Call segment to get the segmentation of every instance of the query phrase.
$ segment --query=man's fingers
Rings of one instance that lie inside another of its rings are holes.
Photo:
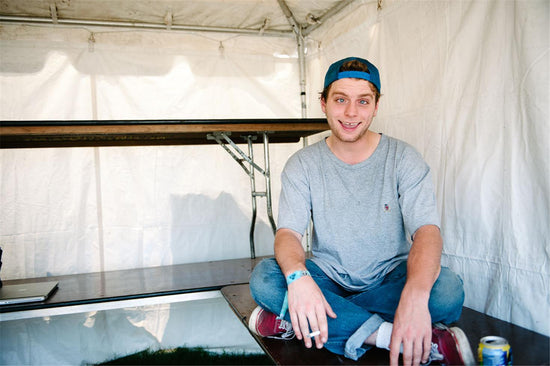
[[[393,366],[397,366],[398,364],[401,345],[401,340],[396,339],[392,337],[390,345],[390,365]]]
[[[324,344],[324,342],[322,342],[320,334],[322,333],[318,330],[315,330],[316,328],[312,326],[311,328],[311,332],[309,333],[307,337],[315,340],[315,344],[318,349],[322,348]]]
[[[424,340],[423,349],[423,353],[421,362],[423,363],[427,363],[428,362],[431,351],[431,337],[426,337]]]
[[[330,317],[334,319],[338,317],[337,316],[335,312],[332,309],[329,303],[324,298],[324,305],[326,314]]]
[[[303,340],[304,344],[307,348],[311,348],[314,340],[317,348],[322,348],[328,337],[328,328],[324,312],[318,313],[313,312],[309,314],[305,313],[299,314],[295,313],[291,314],[291,320],[295,334],[298,339]]]
[[[325,309],[325,307],[321,305],[317,307],[315,315],[317,318],[310,320],[310,326],[312,331],[319,331],[319,335],[315,339],[316,344],[317,348],[322,348],[326,342],[328,338],[328,327]]]
[[[290,315],[292,326],[294,332],[296,337],[300,340],[303,338],[302,334],[300,330],[300,326],[297,314],[295,312],[291,312]]]
[[[431,350],[431,338],[427,337],[423,338],[420,340],[402,338],[393,335],[390,344],[390,365],[394,366],[398,365],[400,352],[402,355],[402,362],[404,366],[414,365],[415,366],[428,362],[429,357]]]
[[[289,296],[289,312],[293,328],[296,336],[299,340],[303,340],[305,347],[310,348],[312,344],[314,340],[317,347],[322,348],[328,339],[328,333],[327,314],[332,317],[336,317],[336,315],[328,304],[322,293],[311,277],[306,276],[292,283],[289,287],[288,298]]]
[[[415,365],[419,365],[423,356],[423,343],[421,342],[415,342],[413,346],[412,364]]]
[[[321,347],[327,342],[328,338],[328,325],[325,317],[325,321],[324,322],[319,324],[320,337]]]
[[[307,335],[310,333],[309,328],[307,317],[305,314],[302,314],[297,317],[299,318],[300,330],[303,336],[303,340],[306,347],[307,348],[311,348],[312,344],[312,340]]]
[[[326,342],[328,338],[328,327],[326,315],[325,310],[323,306],[318,306],[316,313],[316,318],[310,320],[310,325],[312,333],[314,332],[319,333],[315,337],[316,348],[322,348]]]
[[[411,342],[404,342],[402,343],[403,347],[403,351],[402,355],[403,359],[403,364],[404,366],[408,366],[412,365],[413,355],[413,346]]]

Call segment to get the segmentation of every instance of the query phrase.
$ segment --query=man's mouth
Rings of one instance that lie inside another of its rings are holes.
[[[361,122],[346,122],[340,121],[341,124],[344,128],[349,129],[353,129],[357,127],[360,123]]]

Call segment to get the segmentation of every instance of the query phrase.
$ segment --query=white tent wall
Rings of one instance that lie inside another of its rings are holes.
[[[2,279],[7,279],[113,270],[245,257],[249,256],[249,229],[251,217],[250,178],[219,145],[199,146],[169,146],[0,150],[0,240],[3,250]],[[296,42],[291,38],[259,38],[159,32],[94,31],[92,43],[89,30],[18,26],[3,26],[1,32],[0,119],[62,119],[161,119],[270,118],[295,117],[300,115],[298,64],[294,56]],[[0,347],[1,364],[73,364],[83,362],[100,362],[111,357],[144,349],[185,345],[260,351],[258,347],[221,298],[200,305],[154,308],[15,321],[2,324]],[[256,233],[256,255],[272,254],[273,236],[266,213],[264,200],[259,199]],[[272,190],[278,193],[280,172],[289,155],[302,146],[297,144],[271,144]],[[262,166],[263,148],[260,144],[254,151]],[[262,189],[263,180],[257,177],[258,188]],[[163,326],[169,317],[174,324]]]
[[[312,35],[309,46],[308,65],[310,85],[309,104],[317,107],[318,92],[322,87],[322,73],[334,61],[348,55],[358,55],[369,59],[380,68],[383,97],[372,129],[407,141],[419,149],[432,168],[436,185],[444,239],[443,264],[457,271],[465,281],[466,306],[546,335],[550,334],[550,177],[549,54],[550,5],[548,1],[505,1],[383,1],[379,10],[376,2],[366,2],[345,19],[335,18],[336,25],[325,27]],[[320,108],[310,108],[310,117],[321,116]]]
[[[2,242],[4,250],[3,279],[142,267],[249,256],[248,231],[251,216],[249,178],[224,150],[217,145],[203,146],[43,149],[2,151]],[[89,45],[89,31],[6,26],[3,30],[2,65],[7,71],[2,74],[1,119],[143,119],[248,118],[295,117],[300,114],[299,90],[296,59],[273,57],[293,51],[293,39],[262,39],[262,48],[246,37],[230,38],[222,42],[200,35],[164,34],[144,32],[94,32],[95,43]],[[258,255],[272,253],[272,237],[264,207],[259,205]],[[277,177],[285,160],[300,144],[271,144],[273,177]],[[254,155],[263,156],[263,149],[260,145]],[[273,179],[273,189],[277,192],[278,180]],[[37,68],[30,72],[26,67],[28,63]]]

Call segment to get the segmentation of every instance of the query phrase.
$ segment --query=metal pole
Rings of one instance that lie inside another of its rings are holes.
[[[269,160],[270,162],[269,153],[269,140],[267,132],[263,132],[264,148],[265,174],[264,172],[266,187],[266,196],[267,212],[274,235],[276,231],[276,225],[273,217],[272,206],[271,182],[270,177],[270,167]]]
[[[307,118],[307,111],[306,88],[306,77],[305,54],[305,40],[300,31],[300,33],[296,36],[298,52],[299,62],[300,91],[301,105],[301,114],[302,118]]]
[[[302,118],[307,118],[306,79],[305,51],[305,39],[302,34],[301,28],[299,34],[296,35],[298,51],[299,61],[300,88],[301,104]],[[312,235],[312,222],[310,222],[306,229],[305,236],[306,250],[308,253],[311,249]],[[308,137],[303,137],[303,145],[304,147],[309,145]]]
[[[254,259],[255,257],[255,250],[254,235],[257,212],[256,188],[255,181],[255,175],[254,166],[252,165],[253,157],[253,150],[252,137],[247,135],[248,149],[250,161],[250,168],[249,173],[251,188],[252,210],[252,214],[251,225],[249,234],[250,248],[251,258]]]
[[[301,98],[301,102],[302,118],[307,118],[306,90],[306,83],[305,60],[305,40],[302,34],[302,27],[296,20],[290,9],[284,0],[278,0],[279,5],[281,9],[285,15],[289,23],[292,27],[296,38],[297,44],[299,62],[300,92]]]
[[[113,21],[88,20],[80,19],[61,19],[57,17],[56,22],[51,18],[14,16],[4,15],[0,15],[0,23],[31,24],[71,27],[87,27],[136,29],[151,30],[167,30],[167,25],[163,23],[145,23],[135,22]],[[261,30],[261,35],[265,36],[282,37],[291,37],[292,31],[261,29],[218,27],[213,27],[189,25],[170,24],[170,31],[227,33],[251,35],[259,35]]]
[[[301,25],[296,20],[290,9],[287,5],[284,0],[278,0],[279,5],[293,29],[296,38],[298,55],[299,67],[300,88],[301,108],[301,112],[302,118],[307,118],[306,72],[305,57],[305,31]],[[305,233],[306,251],[310,251],[312,238],[312,225],[311,221]],[[340,6],[335,6],[331,11],[337,12],[342,9]],[[308,146],[308,141],[307,137],[303,137],[303,145]]]

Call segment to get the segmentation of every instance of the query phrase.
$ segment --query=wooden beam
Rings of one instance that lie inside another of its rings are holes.
[[[131,121],[120,120],[106,121],[4,121],[0,122],[0,148],[74,147],[84,146],[180,145],[211,144],[216,142],[207,139],[207,135],[214,132],[228,132],[237,143],[244,136],[260,134],[264,132],[269,132],[270,141],[275,143],[288,142],[298,142],[301,138],[328,130],[328,125],[324,119],[272,119],[238,120],[227,120],[153,120]]]

